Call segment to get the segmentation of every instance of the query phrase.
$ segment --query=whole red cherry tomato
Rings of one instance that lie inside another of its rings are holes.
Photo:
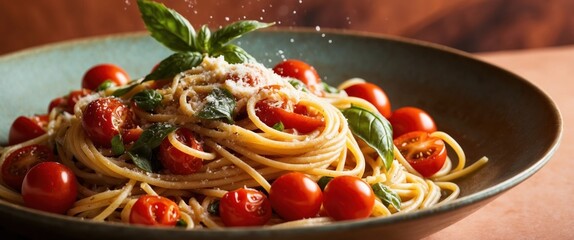
[[[431,133],[437,130],[436,124],[431,116],[427,113],[421,109],[414,107],[402,107],[394,111],[389,119],[388,119],[392,126],[393,130],[393,139],[398,137],[409,132],[416,131],[423,131]]]
[[[25,206],[36,209],[49,212],[63,214],[72,207],[77,197],[77,181],[74,173],[67,167],[62,164],[55,162],[42,162],[31,168],[24,178],[21,191]]]
[[[11,153],[7,156],[2,165],[2,178],[5,183],[12,188],[19,191],[21,190],[22,183],[27,172],[34,166],[42,162],[51,161],[55,160],[52,150],[43,145],[31,145],[29,146],[23,147]]]
[[[59,97],[54,99],[49,103],[48,109],[48,113],[50,113],[54,108],[59,107],[65,110],[66,110],[67,102],[67,98],[63,97]]]
[[[10,145],[21,143],[26,141],[40,136],[46,133],[44,129],[48,122],[48,115],[39,115],[31,117],[21,116],[16,118],[12,124],[9,132],[8,143]]]
[[[194,173],[201,168],[203,164],[202,159],[189,155],[181,151],[172,145],[167,136],[162,142],[159,149],[159,158],[163,166],[172,173],[182,175]],[[179,128],[175,133],[175,138],[182,143],[187,146],[199,151],[203,151],[203,144],[194,136],[193,132],[186,128]]]
[[[385,92],[378,86],[372,83],[364,82],[365,83],[360,83],[352,85],[343,90],[350,96],[361,98],[366,100],[375,106],[381,115],[388,119],[391,115],[391,105],[389,100]]]
[[[314,67],[302,61],[294,59],[288,59],[277,64],[273,69],[275,73],[281,76],[285,77],[289,77],[297,79],[303,82],[307,86],[311,93],[319,96],[323,95],[320,84],[321,84],[321,80],[317,72]]]
[[[279,216],[288,221],[314,217],[317,215],[322,205],[323,195],[321,190],[317,183],[301,173],[296,172],[292,172],[283,175],[278,178],[272,183],[269,195],[270,202],[273,209]]]
[[[268,222],[272,215],[272,210],[271,205],[267,197],[261,192],[257,190],[248,188],[241,188],[236,190],[227,192],[220,201],[219,208],[220,217],[226,226],[261,226]]]
[[[275,106],[273,102],[265,100],[257,102],[255,108],[256,114],[266,125],[271,127],[280,122],[283,124],[285,129],[295,129],[301,133],[309,133],[324,125],[323,119],[319,116],[310,116],[305,106],[301,105],[296,105],[292,113],[283,108]]]
[[[447,155],[445,144],[440,138],[431,137],[429,133],[422,131],[416,131],[414,132],[410,132],[401,136],[394,140],[395,145],[412,167],[424,177],[430,177],[441,169],[445,162]]]
[[[130,81],[129,76],[122,68],[113,64],[99,64],[89,69],[84,75],[82,81],[82,88],[93,90],[97,89],[101,84],[108,80],[116,84],[114,85],[121,86],[126,84]]]
[[[138,128],[133,117],[133,112],[117,98],[108,97],[106,98],[99,98],[89,103],[83,111],[82,125],[85,133],[96,146],[105,147],[110,147],[112,138],[119,134],[124,135],[131,129]]]
[[[177,204],[171,200],[165,197],[148,195],[143,195],[134,204],[131,209],[129,220],[131,224],[138,224],[156,226],[175,226],[180,217],[180,210]]]
[[[336,220],[346,220],[367,218],[371,215],[375,202],[375,195],[371,187],[365,182],[359,178],[352,176],[339,176],[332,179],[326,186],[323,193],[324,197],[323,206],[329,216]]]

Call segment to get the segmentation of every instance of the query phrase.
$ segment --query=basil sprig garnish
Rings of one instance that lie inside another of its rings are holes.
[[[162,102],[163,97],[161,94],[154,90],[148,89],[146,89],[136,94],[132,98],[136,105],[138,107],[148,112],[152,111],[157,107],[161,105],[161,100]]]
[[[343,114],[347,119],[348,124],[353,134],[364,140],[368,145],[375,149],[382,158],[387,171],[390,167],[394,158],[393,149],[392,128],[390,123],[382,116],[378,113],[374,113],[362,108],[356,106],[352,106],[349,108],[341,110]]]
[[[231,63],[238,63],[253,62],[255,59],[240,47],[229,42],[241,36],[246,33],[273,25],[273,23],[263,23],[256,21],[248,20],[235,22],[220,29],[212,33],[206,25],[202,26],[197,34],[191,24],[181,15],[174,10],[168,8],[163,4],[148,0],[138,0],[138,6],[145,24],[152,37],[173,51],[180,53],[186,53],[192,55],[184,55],[175,57],[172,55],[162,62],[172,58],[176,58],[170,60],[171,64],[161,64],[151,73],[146,76],[144,81],[155,79],[155,80],[173,76],[185,70],[198,66],[205,55],[216,57],[223,56],[225,60]],[[186,68],[174,67],[173,61],[177,60],[177,57],[186,59],[185,63],[178,65]]]
[[[148,172],[156,172],[159,167],[159,161],[153,161],[153,149],[159,146],[163,140],[168,134],[177,129],[177,127],[167,123],[154,123],[148,128],[143,131],[141,135],[138,139],[133,145],[127,153],[134,163],[137,166],[141,169]]]
[[[203,107],[196,115],[199,118],[212,120],[219,119],[225,119],[232,124],[233,120],[233,112],[235,108],[236,102],[232,94],[227,90],[223,88],[215,88],[209,93],[205,99],[205,103]]]
[[[373,192],[374,192],[376,196],[380,199],[385,206],[391,206],[396,209],[394,210],[400,211],[401,201],[400,197],[396,192],[392,190],[382,183],[377,183],[372,185]]]

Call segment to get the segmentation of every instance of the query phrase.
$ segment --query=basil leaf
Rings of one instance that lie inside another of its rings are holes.
[[[284,124],[280,121],[281,122],[276,122],[278,123],[274,124],[272,128],[278,131],[283,131],[284,129]]]
[[[192,51],[196,49],[194,39],[196,34],[194,28],[188,21],[188,20],[174,10],[168,8],[163,4],[147,0],[138,0],[137,3],[144,22],[152,37],[170,49],[177,52]]]
[[[137,83],[135,84],[133,84],[126,87],[115,90],[112,94],[112,96],[119,97],[124,95],[131,91],[134,88],[138,85]]]
[[[326,176],[322,176],[318,181],[317,183],[322,191],[323,190],[324,190],[326,186],[333,178],[334,177]]]
[[[159,80],[173,77],[178,74],[182,72],[190,69],[199,65],[202,61],[203,57],[200,53],[194,52],[184,52],[179,53],[175,53],[160,62],[155,70],[149,74],[144,78],[143,82],[151,80]]]
[[[396,192],[392,190],[382,183],[378,182],[380,183],[373,184],[372,187],[373,191],[375,194],[382,202],[386,207],[391,206],[397,210],[398,211],[400,211],[401,201],[400,197]]]
[[[132,98],[136,105],[138,107],[146,111],[150,112],[160,105],[163,98],[163,96],[156,91],[151,89],[146,89],[136,94]]]
[[[327,93],[333,93],[335,94],[340,92],[340,90],[335,87],[331,86],[328,84],[324,82],[322,82],[323,90]]]
[[[289,78],[288,80],[289,82],[294,88],[303,92],[309,93],[309,91],[306,85],[301,81],[295,78]]]
[[[243,49],[236,45],[230,44],[227,45],[220,48],[216,51],[211,54],[215,57],[217,57],[222,55],[227,62],[232,64],[239,63],[254,63],[256,62],[255,58],[254,58]]]
[[[141,135],[128,152],[128,156],[133,160],[136,165],[143,170],[149,172],[155,172],[156,168],[152,160],[153,154],[153,149],[159,146],[163,140],[168,134],[177,129],[178,128],[174,126],[166,123],[154,123],[148,128],[143,131]]]
[[[212,49],[218,49],[222,47],[229,42],[237,38],[246,33],[262,28],[268,27],[273,25],[275,23],[264,23],[252,20],[248,20],[244,21],[238,21],[228,25],[220,29],[213,33],[210,43]]]
[[[349,126],[354,134],[365,141],[370,146],[375,149],[382,158],[386,168],[389,169],[394,158],[393,149],[392,128],[389,122],[378,113],[374,113],[362,108],[356,106],[352,106],[349,108],[342,110],[343,115],[347,118]]]
[[[210,43],[211,33],[207,25],[203,25],[198,33],[196,40],[196,44],[199,52],[206,53],[210,52]]]
[[[205,97],[206,102],[202,109],[195,115],[198,117],[204,119],[218,119],[222,118],[227,119],[229,123],[233,122],[232,115],[236,105],[236,102],[233,96],[228,90],[221,88],[216,88],[210,93]]]
[[[109,80],[106,80],[98,86],[94,91],[98,92],[101,91],[105,90],[113,86],[115,86],[115,83],[113,81]]]
[[[217,216],[221,215],[219,213],[219,210],[220,200],[215,200],[209,204],[207,210],[211,215]]]
[[[125,152],[125,148],[122,140],[121,135],[118,134],[113,137],[111,141],[111,146],[112,154],[115,156],[123,154]]]

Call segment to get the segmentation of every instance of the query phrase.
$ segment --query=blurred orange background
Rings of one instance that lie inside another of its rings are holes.
[[[269,22],[274,21],[280,26],[299,26],[346,29],[396,35],[424,40],[442,44],[470,52],[479,52],[542,47],[569,44],[574,43],[574,15],[570,13],[574,6],[574,0],[467,0],[463,1],[441,0],[303,0],[276,1],[267,0],[162,0],[166,5],[185,15],[197,29],[203,23],[213,28],[241,19],[251,19]],[[0,0],[0,34],[2,38],[0,46],[0,54],[47,43],[98,35],[146,30],[139,16],[136,0],[36,0],[22,1]]]

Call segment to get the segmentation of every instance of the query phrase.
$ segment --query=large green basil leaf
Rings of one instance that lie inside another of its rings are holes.
[[[150,89],[146,89],[136,94],[132,98],[136,105],[138,107],[144,110],[149,112],[153,111],[156,107],[160,106],[162,101],[163,97],[161,94],[154,90]]]
[[[362,108],[356,106],[352,106],[349,108],[342,110],[344,116],[347,118],[349,127],[355,135],[362,139],[370,146],[376,150],[377,152],[383,159],[386,169],[389,169],[394,158],[393,149],[392,128],[390,122],[378,113],[374,113]]]
[[[146,76],[143,81],[155,80],[159,80],[173,77],[178,74],[184,71],[188,70],[201,64],[203,57],[200,53],[196,52],[178,52],[180,53],[175,53],[160,62],[155,70]]]
[[[269,27],[275,23],[264,23],[252,20],[246,20],[244,21],[238,21],[228,25],[220,29],[213,33],[212,37],[210,42],[211,42],[212,49],[216,50],[223,46],[229,42],[241,36],[246,33],[262,28]]]
[[[179,52],[192,51],[196,49],[194,41],[195,37],[195,30],[188,20],[174,10],[168,8],[163,4],[148,0],[138,0],[137,3],[144,22],[152,37],[173,51]]]
[[[134,144],[128,152],[128,155],[138,167],[145,171],[150,172],[155,172],[157,164],[153,162],[153,149],[159,146],[163,140],[168,134],[177,129],[177,127],[167,123],[153,123],[149,128],[145,129],[139,138]]]
[[[204,119],[211,119],[209,120],[218,119],[226,119],[229,123],[233,122],[233,112],[236,106],[236,102],[232,94],[228,90],[221,88],[216,88],[210,93],[208,95],[205,99],[206,102],[202,109],[195,115],[198,117]]]
[[[212,53],[213,57],[223,56],[225,60],[229,63],[235,64],[236,63],[254,63],[256,62],[255,58],[254,58],[243,49],[238,46],[231,44],[229,44],[217,49],[217,50]]]

